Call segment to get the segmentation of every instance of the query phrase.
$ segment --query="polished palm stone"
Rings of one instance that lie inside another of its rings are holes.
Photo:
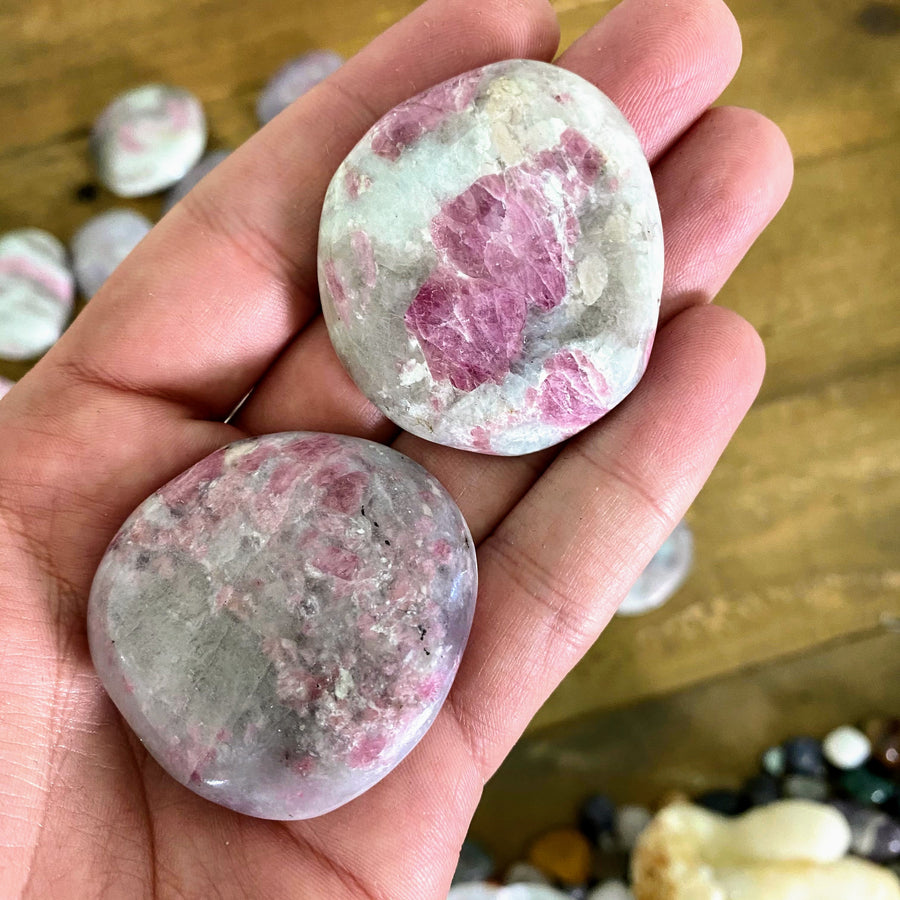
[[[356,438],[308,433],[286,433],[241,441],[217,451],[149,497],[123,525],[104,556],[91,589],[88,620],[91,654],[108,694],[149,751],[172,776],[202,796],[243,813],[271,819],[304,819],[327,812],[370,788],[400,762],[427,730],[448,692],[468,636],[476,591],[476,566],[472,542],[461,513],[441,485],[413,461],[386,447]]]
[[[509,60],[472,71],[428,90],[392,110],[374,126],[338,168],[325,197],[319,240],[319,283],[325,317],[335,349],[359,388],[393,421],[417,435],[450,446],[503,455],[522,454],[558,443],[596,421],[634,389],[646,366],[657,323],[663,268],[662,230],[651,175],[636,135],[618,109],[593,85],[565,69],[534,61]]]
[[[78,229],[71,241],[71,249],[74,273],[81,293],[87,300],[94,295],[118,266],[152,228],[152,223],[146,217],[131,209],[120,208],[109,210],[90,219]]]
[[[0,358],[23,360],[38,356],[50,348],[61,335],[72,313],[75,281],[69,268],[66,248],[56,237],[41,229],[23,228],[0,235]]]
[[[624,616],[635,616],[645,614],[661,607],[671,598],[684,582],[690,572],[693,562],[693,536],[686,523],[682,520],[676,527],[647,565],[618,608],[617,615]]]
[[[287,62],[273,75],[260,94],[256,106],[257,117],[261,126],[266,124],[293,102],[343,65],[343,58],[333,51],[325,50],[315,50]]]
[[[185,197],[204,177],[229,156],[231,151],[220,149],[205,154],[167,193],[162,204],[162,213],[167,212]]]
[[[201,157],[207,141],[207,128],[202,106],[197,98],[184,89],[160,84],[148,84],[131,90],[117,97],[96,120],[91,136],[91,149],[100,179],[112,192],[122,197],[141,197],[168,188],[181,179]]]

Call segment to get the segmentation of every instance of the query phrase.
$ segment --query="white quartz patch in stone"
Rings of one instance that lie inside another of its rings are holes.
[[[45,231],[33,227],[8,232],[0,236],[0,357],[15,360],[31,359],[47,351],[61,335],[71,315],[74,298],[74,279],[68,266],[66,248],[57,238]]]
[[[205,116],[199,100],[187,90],[162,84],[149,84],[131,90],[117,97],[96,120],[91,137],[91,148],[100,180],[113,192],[122,197],[141,197],[166,189],[181,179],[200,158],[206,145],[207,131]]]
[[[107,211],[92,218],[79,229],[72,238],[71,247],[74,272],[81,293],[87,300],[93,296],[117,267],[152,228],[150,220],[134,210],[121,208]]]

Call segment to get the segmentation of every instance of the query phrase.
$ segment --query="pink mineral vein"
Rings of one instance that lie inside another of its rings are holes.
[[[603,400],[610,395],[607,384],[603,376],[593,365],[588,357],[579,350],[560,350],[546,362],[544,368],[546,375],[537,388],[530,388],[525,399],[536,408],[542,421],[570,430],[583,428],[595,421],[608,410],[608,404]]]
[[[440,261],[405,313],[406,328],[417,338],[433,377],[449,381],[458,390],[470,391],[487,382],[501,383],[522,353],[522,338],[528,311],[546,312],[558,306],[567,293],[566,270],[571,267],[573,248],[580,235],[578,208],[603,167],[601,154],[581,133],[567,128],[556,147],[536,154],[530,161],[478,179],[467,190],[444,205],[431,222],[432,239]],[[551,181],[561,188],[562,204],[546,188]]]
[[[452,114],[466,108],[475,96],[480,80],[480,72],[470,72],[446,82],[402,104],[394,109],[377,124],[371,143],[374,154],[395,162],[404,150],[429,132],[433,131]]]

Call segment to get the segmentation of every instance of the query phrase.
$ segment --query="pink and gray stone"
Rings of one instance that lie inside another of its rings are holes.
[[[14,386],[14,382],[1,376],[0,377],[0,398],[6,395],[12,388]]]
[[[78,286],[83,296],[88,299],[94,295],[117,267],[152,228],[152,224],[149,219],[137,212],[129,209],[119,208],[102,213],[88,220],[74,235],[71,242],[73,268]]]
[[[38,356],[50,348],[61,335],[72,313],[74,298],[74,278],[69,268],[66,248],[55,236],[41,229],[26,228],[8,232],[0,236],[0,357],[13,360],[25,360]]]
[[[635,616],[644,614],[659,608],[667,602],[682,585],[690,572],[693,561],[693,536],[686,523],[681,521],[652,558],[622,602],[617,612],[619,616]]]
[[[229,156],[231,151],[220,149],[208,153],[175,185],[167,193],[163,201],[162,212],[167,212],[189,193],[204,177]]]
[[[212,801],[250,815],[282,820],[315,817],[353,799],[391,771],[424,735],[448,693],[469,633],[478,581],[472,541],[462,515],[442,486],[420,466],[388,447],[351,437],[306,433],[287,433],[240,441],[214,453],[149,497],[123,525],[101,561],[90,595],[88,629],[92,659],[111,698],[148,750],[175,779]]]
[[[333,51],[325,50],[316,50],[303,55],[284,64],[271,78],[258,97],[256,108],[257,117],[260,125],[265,125],[293,102],[337,70],[343,63],[342,57]]]
[[[148,84],[129,91],[116,98],[96,120],[91,137],[91,148],[99,178],[111,191],[121,197],[143,197],[168,188],[180,180],[197,162],[203,154],[207,138],[207,126],[202,106],[196,97],[184,89],[160,84]]]
[[[663,271],[662,229],[651,174],[637,138],[620,112],[597,88],[573,73],[544,63],[511,59],[451,79],[398,106],[376,124],[339,167],[327,192],[319,234],[319,283],[324,313],[335,350],[361,390],[393,421],[417,435],[450,446],[503,455],[523,454],[558,443],[596,421],[634,389],[646,366],[657,323]]]

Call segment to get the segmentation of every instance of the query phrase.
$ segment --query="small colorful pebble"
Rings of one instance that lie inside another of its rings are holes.
[[[764,753],[761,759],[761,767],[765,773],[777,778],[781,777],[785,771],[785,754],[784,749],[780,746],[774,746],[767,749]]]
[[[683,520],[676,527],[645,568],[618,608],[617,615],[624,616],[635,616],[645,614],[661,607],[673,596],[686,580],[693,562],[693,537],[689,528]]]
[[[718,789],[708,791],[698,796],[694,802],[699,806],[727,816],[734,816],[739,815],[747,810],[749,806],[747,799],[740,791],[728,789]]]
[[[620,848],[626,851],[632,851],[638,839],[649,824],[652,818],[650,811],[643,806],[633,805],[623,805],[618,808],[615,827],[616,835]]]
[[[634,896],[631,891],[623,881],[612,880],[599,885],[588,894],[588,900],[634,900]]]
[[[833,805],[846,817],[851,829],[851,851],[858,855],[879,863],[885,863],[900,858],[900,824],[889,816],[882,812],[851,801],[835,801]]]
[[[824,755],[827,761],[837,769],[848,770],[857,768],[865,763],[871,755],[871,741],[863,732],[853,726],[845,725],[832,730],[825,738],[822,745]]]
[[[475,841],[465,840],[462,844],[456,869],[452,880],[452,884],[483,881],[492,877],[495,867],[494,860],[484,847]]]
[[[551,878],[569,885],[578,885],[587,880],[590,873],[591,861],[591,848],[586,838],[576,829],[559,829],[545,833],[530,846],[528,857],[531,863]]]
[[[530,863],[523,861],[517,861],[510,865],[504,875],[504,884],[511,884],[523,883],[532,884],[541,884],[545,885],[550,884],[549,878],[539,869]]]
[[[74,279],[68,267],[66,249],[60,241],[48,232],[33,227],[8,232],[0,237],[0,357],[12,360],[24,360],[38,356],[50,348],[60,336],[72,312],[74,296]]]
[[[499,900],[500,888],[497,886],[485,883],[464,883],[452,886],[447,896],[447,900]]]
[[[900,771],[900,719],[876,719],[867,723],[865,730],[872,743],[874,759],[883,767],[892,771]]]
[[[265,86],[258,99],[256,109],[259,125],[265,125],[298,98],[336,71],[343,63],[342,57],[332,51],[324,50],[316,50],[303,55],[286,63],[276,72]]]
[[[207,141],[207,128],[202,106],[197,98],[184,89],[160,84],[149,84],[131,90],[117,97],[98,118],[92,131],[91,147],[100,180],[114,193],[122,197],[142,197],[170,187],[181,179],[201,157]]]
[[[598,794],[588,798],[582,805],[579,811],[578,826],[582,833],[594,844],[598,844],[603,835],[612,833],[615,825],[616,809],[615,804],[607,795]]]
[[[785,777],[782,786],[783,797],[794,799],[801,799],[822,802],[828,799],[831,791],[827,781],[823,778],[807,775],[794,774]]]
[[[896,786],[889,780],[863,767],[860,768],[843,773],[839,781],[840,785],[849,796],[861,803],[880,805],[884,804],[896,794]]]
[[[763,806],[776,801],[781,797],[780,783],[779,779],[766,773],[759,773],[746,781],[742,790],[751,806]]]
[[[80,291],[87,300],[93,297],[111,274],[151,229],[153,224],[143,215],[130,209],[118,208],[100,214],[87,221],[73,236],[71,244],[73,267]]]
[[[167,192],[162,205],[162,214],[166,213],[186,196],[204,177],[229,156],[231,151],[220,149],[208,153],[186,173],[184,177]]]
[[[791,774],[815,776],[824,776],[827,771],[820,741],[808,736],[798,736],[785,741],[783,745],[785,756],[785,774]]]
[[[505,886],[498,892],[496,900],[571,900],[571,895],[547,885],[523,883],[518,883]]]

